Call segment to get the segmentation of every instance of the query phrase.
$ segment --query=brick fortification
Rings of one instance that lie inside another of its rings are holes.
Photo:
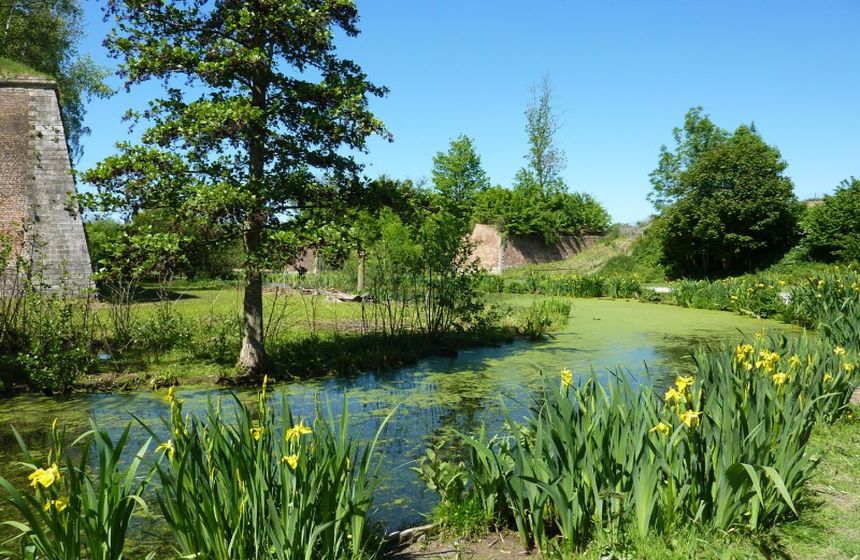
[[[546,244],[540,236],[502,235],[495,226],[484,224],[475,224],[469,240],[474,245],[473,258],[477,260],[482,268],[492,273],[497,274],[509,268],[527,264],[541,264],[565,259],[594,245],[600,237],[594,236],[561,236],[554,244]]]
[[[83,225],[76,206],[69,206],[69,195],[76,192],[63,125],[61,120],[56,85],[53,81],[29,78],[0,79],[0,233],[12,240],[13,255],[31,260],[33,277],[49,289],[65,288],[73,292],[80,292],[91,287],[91,265]],[[5,287],[14,284],[14,268],[11,264],[5,272],[1,270]]]

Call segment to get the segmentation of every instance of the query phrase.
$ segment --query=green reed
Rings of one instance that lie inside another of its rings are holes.
[[[805,451],[816,418],[834,418],[845,407],[858,379],[854,366],[856,354],[821,338],[809,336],[794,340],[759,335],[751,342],[697,353],[691,371],[683,372],[665,392],[639,385],[620,372],[602,380],[593,374],[579,378],[563,370],[559,386],[547,388],[524,424],[508,419],[506,432],[493,438],[463,436],[471,452],[462,500],[479,499],[490,517],[517,530],[525,543],[547,552],[558,548],[568,553],[586,545],[600,531],[668,535],[692,525],[727,530],[741,528],[756,531],[794,515],[816,463]]]
[[[171,406],[170,431],[173,437],[158,446],[167,459],[156,468],[161,484],[157,502],[174,536],[176,550],[181,556],[214,559],[258,559],[365,558],[376,545],[367,520],[380,461],[374,455],[378,439],[388,419],[384,421],[372,442],[361,448],[349,437],[346,398],[339,421],[328,408],[319,407],[313,425],[294,418],[285,399],[278,419],[269,399],[264,382],[256,407],[250,407],[235,399],[235,412],[227,423],[220,403],[211,403],[203,419],[183,417],[181,401],[171,392],[167,398]]]
[[[65,432],[60,430],[55,420],[51,430],[52,447],[41,461],[35,458],[17,431],[13,431],[25,460],[20,465],[30,473],[31,490],[21,491],[4,478],[0,477],[0,485],[6,494],[2,499],[9,503],[20,516],[20,520],[4,521],[6,525],[19,533],[1,546],[17,545],[19,558],[53,560],[122,560],[130,521],[136,509],[147,509],[141,496],[151,480],[151,473],[142,467],[149,440],[134,455],[123,469],[130,427],[126,427],[117,440],[113,441],[107,432],[98,429],[96,425],[72,443],[77,459],[64,446]],[[89,466],[94,450],[96,466],[93,470]],[[8,549],[5,554],[14,555]]]

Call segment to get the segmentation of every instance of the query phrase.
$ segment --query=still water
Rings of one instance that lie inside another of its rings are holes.
[[[451,436],[453,431],[474,432],[485,422],[490,433],[499,431],[506,409],[516,420],[523,417],[545,383],[558,383],[558,371],[567,367],[575,373],[623,368],[644,383],[663,384],[677,372],[689,372],[691,352],[696,346],[749,337],[759,330],[789,331],[793,328],[769,321],[741,317],[723,312],[693,310],[635,302],[575,299],[568,326],[543,343],[521,341],[499,347],[468,349],[454,358],[430,358],[410,367],[386,373],[367,373],[349,378],[329,378],[283,383],[274,391],[287,397],[296,417],[313,418],[315,398],[328,399],[338,412],[345,394],[348,400],[353,438],[370,439],[387,414],[397,406],[379,449],[382,454],[384,479],[375,500],[375,516],[389,531],[421,523],[436,501],[410,469],[428,444]],[[50,423],[56,416],[74,436],[86,430],[91,417],[100,427],[118,432],[135,416],[155,428],[169,411],[160,393],[138,392],[133,393],[87,394],[61,399],[28,395],[0,401],[0,475],[22,481],[26,474],[15,462],[19,460],[18,447],[8,426],[14,425],[32,450],[47,448]],[[184,412],[203,412],[209,399],[227,394],[219,389],[180,389],[177,394],[185,401]],[[137,427],[129,449],[138,449],[147,436]],[[240,398],[253,400],[255,391],[240,391]]]

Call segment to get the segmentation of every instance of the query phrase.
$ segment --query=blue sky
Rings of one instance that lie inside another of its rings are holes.
[[[358,0],[361,36],[339,42],[339,53],[358,62],[374,82],[390,87],[390,95],[371,104],[395,137],[393,144],[377,138],[370,141],[368,155],[361,155],[368,176],[429,177],[433,155],[461,133],[473,137],[491,182],[509,186],[527,151],[523,114],[532,84],[548,74],[554,86],[554,101],[563,125],[557,136],[568,163],[563,175],[570,189],[589,193],[605,204],[616,221],[631,222],[647,217],[652,210],[645,197],[650,189],[648,174],[655,166],[660,145],[672,143],[671,132],[691,106],[702,105],[718,125],[729,129],[753,120],[765,140],[781,149],[800,199],[831,192],[841,179],[860,174],[860,47],[856,41],[860,4],[857,0],[793,1],[680,0],[564,2],[560,1],[394,0]],[[78,167],[84,170],[113,152],[113,143],[128,136],[128,125],[119,121],[126,108],[141,108],[159,89],[146,87],[90,103],[86,121],[94,133],[83,141],[85,153]],[[110,27],[102,21],[99,3],[87,0],[84,50],[102,64],[113,66],[100,44]]]

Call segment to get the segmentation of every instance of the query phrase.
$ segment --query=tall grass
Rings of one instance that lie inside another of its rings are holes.
[[[620,275],[588,275],[568,274],[554,275],[532,272],[523,277],[488,276],[484,278],[482,287],[486,291],[492,293],[538,294],[556,296],[579,297],[585,298],[596,297],[630,298],[640,296],[641,284],[638,276]]]
[[[539,340],[545,338],[549,329],[563,327],[569,319],[572,306],[570,302],[557,299],[550,299],[533,302],[530,307],[520,312],[515,319],[517,330],[523,335],[532,340]]]

